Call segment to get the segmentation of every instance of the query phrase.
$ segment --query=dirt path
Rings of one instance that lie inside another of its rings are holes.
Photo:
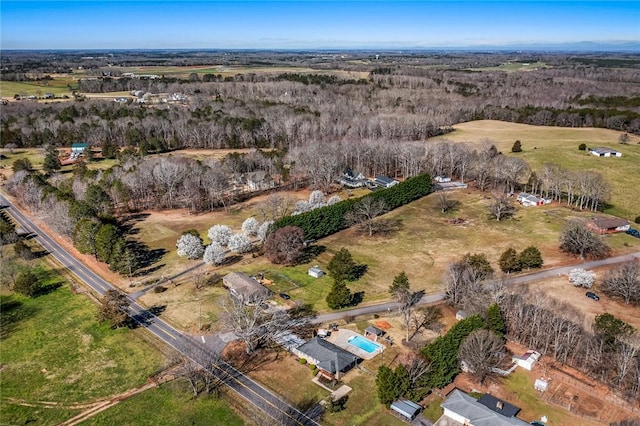
[[[77,410],[84,410],[75,416],[59,424],[59,426],[70,426],[77,425],[103,411],[133,396],[172,380],[176,378],[175,372],[177,367],[174,367],[158,379],[150,379],[145,385],[130,389],[118,394],[111,395],[104,399],[89,403],[81,403],[77,402],[65,404],[57,402],[43,401],[29,401],[21,399],[11,398],[2,398],[3,401],[10,404],[30,407],[45,408],[55,408]]]

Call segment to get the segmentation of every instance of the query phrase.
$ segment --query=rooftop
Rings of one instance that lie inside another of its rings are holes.
[[[592,217],[592,221],[598,228],[603,229],[608,229],[620,227],[629,225],[629,222],[627,220],[620,218],[609,218],[599,216],[601,217]]]
[[[478,426],[523,426],[530,424],[513,416],[506,416],[500,412],[492,410],[469,395],[457,389],[455,389],[441,405],[441,407],[457,414],[469,420],[469,425]],[[500,402],[514,407],[495,398],[495,403]],[[508,413],[512,413],[509,409]],[[504,411],[504,404],[502,410]]]
[[[308,342],[298,347],[298,351],[318,361],[317,366],[330,373],[334,374],[339,371],[343,371],[349,368],[358,358],[354,355],[331,343],[319,337],[316,337]]]

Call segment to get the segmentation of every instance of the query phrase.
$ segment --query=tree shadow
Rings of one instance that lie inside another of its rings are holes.
[[[320,245],[308,245],[304,250],[301,258],[299,263],[301,264],[308,263],[326,251],[326,246]]]
[[[364,299],[365,291],[361,291],[353,294],[351,305],[354,306],[359,304],[362,303],[363,299]]]
[[[51,283],[46,285],[40,286],[40,288],[34,293],[33,297],[40,297],[48,294],[63,286],[64,282],[65,281],[61,281],[59,282]]]
[[[234,264],[242,260],[243,258],[242,256],[238,255],[230,255],[232,256],[227,256],[222,264],[223,265],[225,265],[229,266]]]
[[[9,295],[0,295],[0,312],[3,312],[0,316],[0,339],[5,339],[11,335],[20,321],[27,319],[36,313],[36,308],[30,305],[25,305],[20,301],[15,299],[15,295],[11,294]]]
[[[154,318],[160,316],[166,309],[166,305],[155,305],[137,314],[130,317],[127,323],[127,327],[131,329],[135,329],[139,327],[148,327],[152,323]]]
[[[147,268],[160,260],[168,251],[163,248],[151,249],[145,244],[138,241],[132,240],[128,240],[127,243],[128,247],[132,250],[138,263],[138,270]]]
[[[164,264],[158,264],[160,265],[156,265],[143,269],[138,269],[133,275],[132,273],[132,277],[139,277],[148,275],[153,273],[159,270],[163,267],[167,265]]]
[[[131,235],[138,234],[140,229],[133,229],[137,224],[143,221],[151,215],[148,213],[134,213],[128,215],[120,222],[119,226],[126,234]]]
[[[366,273],[368,269],[368,265],[364,264],[361,264],[357,265],[353,268],[352,273],[353,281],[359,280]]]

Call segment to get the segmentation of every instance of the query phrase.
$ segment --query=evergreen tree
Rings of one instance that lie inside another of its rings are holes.
[[[330,293],[327,295],[326,300],[327,305],[332,309],[339,309],[343,307],[350,306],[353,301],[353,296],[351,292],[344,282],[336,280],[333,284]]]
[[[543,260],[540,251],[534,246],[529,246],[520,253],[519,258],[520,264],[522,268],[540,268],[543,264]]]
[[[96,259],[102,262],[109,262],[112,256],[115,242],[122,237],[117,227],[112,224],[107,224],[100,227],[95,237],[96,255]]]
[[[504,321],[499,305],[496,302],[488,307],[486,314],[486,327],[500,337],[503,337],[506,331],[506,327]]]
[[[78,221],[74,229],[73,240],[74,245],[81,253],[86,254],[96,255],[96,236],[101,226],[100,223],[93,219],[83,218]]]
[[[399,387],[399,380],[395,373],[388,367],[383,365],[378,368],[378,371],[376,377],[376,381],[377,395],[380,402],[388,406],[400,396]]]
[[[515,153],[522,152],[521,142],[518,140],[516,140],[513,145],[512,148],[512,152]]]
[[[61,169],[61,165],[60,161],[58,157],[58,152],[54,145],[49,145],[47,146],[43,165],[43,169],[45,173],[49,175],[56,171]]]
[[[515,272],[519,271],[522,269],[519,258],[514,248],[509,248],[503,252],[499,260],[499,265],[502,271],[506,273]]]
[[[394,277],[392,284],[389,289],[390,294],[391,294],[398,299],[403,299],[402,295],[406,293],[410,292],[410,283],[406,274],[404,270]]]
[[[484,253],[478,253],[474,254],[468,253],[464,255],[463,260],[465,262],[475,270],[482,278],[486,278],[493,274],[494,270]]]
[[[357,265],[348,249],[342,247],[333,257],[327,266],[329,274],[335,281],[351,281],[355,279],[355,272]]]

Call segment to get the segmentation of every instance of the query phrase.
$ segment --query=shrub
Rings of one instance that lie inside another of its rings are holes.
[[[634,221],[636,224],[640,224],[640,216],[637,216]]]
[[[514,153],[522,152],[521,142],[518,140],[516,140],[513,145],[511,151]]]
[[[587,145],[585,143],[581,143],[578,148],[579,150],[584,151],[587,149]]]
[[[307,364],[307,360],[304,358],[300,358],[299,361],[299,363],[303,365]]]
[[[166,287],[162,286],[157,286],[153,288],[153,292],[156,293],[162,293],[167,290]]]

